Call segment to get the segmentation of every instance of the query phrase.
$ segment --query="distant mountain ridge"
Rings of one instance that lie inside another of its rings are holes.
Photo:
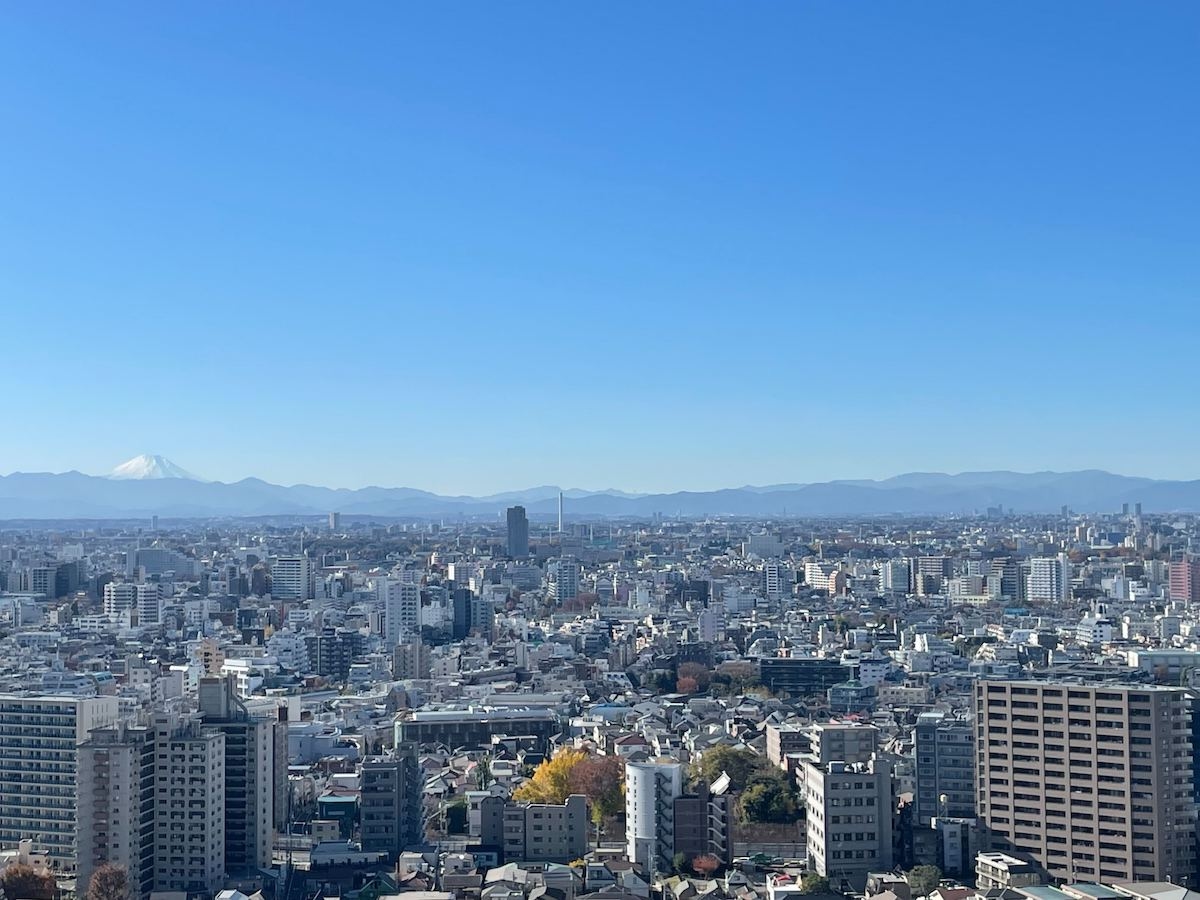
[[[1146,512],[1200,512],[1200,480],[1174,481],[1118,475],[1098,470],[1069,472],[1018,472],[909,473],[878,481],[856,480],[740,487],[713,491],[640,494],[617,491],[563,490],[568,517],[685,516],[727,515],[777,517],[965,514],[997,506],[1019,512],[1057,512],[1064,504],[1077,511],[1104,512],[1141,502]],[[171,517],[313,516],[335,511],[354,516],[434,518],[495,515],[514,504],[523,504],[531,516],[554,516],[560,488],[548,485],[480,497],[439,495],[413,488],[367,487],[353,490],[304,485],[280,486],[253,477],[230,483],[203,481],[162,457],[145,455],[122,465],[126,475],[92,476],[79,473],[15,473],[0,477],[0,520]]]

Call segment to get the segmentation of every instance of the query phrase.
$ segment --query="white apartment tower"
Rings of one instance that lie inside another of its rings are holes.
[[[554,571],[554,579],[550,587],[551,596],[559,603],[576,598],[579,593],[579,564],[574,556],[563,556],[556,561]]]
[[[672,872],[674,847],[674,800],[683,794],[685,779],[682,763],[674,762],[628,762],[626,766],[626,816],[627,856],[629,860],[643,866],[648,871],[664,875]]]
[[[421,608],[420,585],[388,576],[382,576],[374,580],[378,606],[384,612],[384,633],[387,647],[393,648],[407,636],[419,634]]]
[[[1071,565],[1064,553],[1054,557],[1036,558],[1030,559],[1030,570],[1027,580],[1026,598],[1030,601],[1051,604],[1070,600]]]
[[[36,849],[46,852],[62,869],[74,869],[76,858],[77,804],[77,780],[79,768],[79,748],[93,729],[114,725],[119,714],[117,697],[82,697],[11,694],[0,694],[0,805],[5,809],[0,819],[0,844],[10,847],[27,838],[36,838]]]

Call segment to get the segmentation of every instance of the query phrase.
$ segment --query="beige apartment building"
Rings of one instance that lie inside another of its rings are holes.
[[[1065,881],[1168,881],[1190,885],[1195,870],[1196,812],[1193,789],[1190,697],[1183,689],[1142,685],[1092,684],[1046,681],[980,681],[975,686],[977,804],[992,849],[1029,858],[1045,869],[1050,878]]]

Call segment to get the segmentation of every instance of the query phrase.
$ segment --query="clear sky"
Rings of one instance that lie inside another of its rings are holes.
[[[912,470],[1095,468],[1162,477],[1199,477],[1200,407],[1200,3],[1172,2],[491,2],[472,3],[11,3],[0,12],[0,353],[5,424],[0,471],[106,471],[137,452],[159,452],[202,476],[357,486],[370,483],[475,493],[541,484],[654,491],[886,475]]]

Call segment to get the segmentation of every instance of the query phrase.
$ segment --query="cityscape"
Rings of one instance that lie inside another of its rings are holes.
[[[1,881],[24,897],[94,896],[106,889],[137,897],[371,897],[412,894],[411,900],[512,896],[785,898],[791,894],[959,898],[1156,898],[1196,884],[1200,779],[1193,750],[1200,709],[1200,516],[1146,512],[1137,501],[1105,513],[1023,513],[996,507],[957,517],[580,519],[560,494],[556,516],[533,519],[522,505],[462,522],[343,515],[195,521],[58,522],[0,528],[0,796]]]
[[[1190,0],[653,1],[549,1],[0,2],[0,372],[6,428],[0,446],[0,900],[1200,900],[1200,417],[1196,363],[1200,316],[1200,3]]]

